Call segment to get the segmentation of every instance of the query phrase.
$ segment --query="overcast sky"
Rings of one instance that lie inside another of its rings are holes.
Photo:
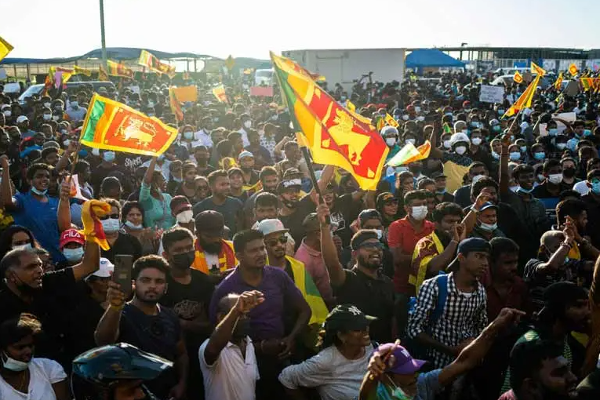
[[[268,59],[268,51],[321,48],[384,48],[458,46],[463,42],[473,45],[502,46],[600,48],[600,25],[591,18],[600,14],[600,0],[576,0],[568,2],[556,0],[505,0],[501,2],[490,0],[372,0],[368,1],[346,0],[304,0],[300,1],[260,0],[105,0],[106,40],[107,47],[137,47],[171,52],[184,51],[223,57],[230,55]],[[8,57],[28,57],[39,58],[77,56],[100,47],[99,0],[1,0],[3,15],[0,25],[0,36],[16,47]]]

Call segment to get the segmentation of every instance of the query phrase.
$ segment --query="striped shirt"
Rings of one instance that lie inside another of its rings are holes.
[[[458,345],[466,339],[477,337],[487,325],[488,321],[486,312],[487,298],[484,286],[479,282],[476,290],[471,293],[459,292],[454,279],[454,273],[449,273],[447,284],[447,296],[441,317],[432,324],[429,319],[436,307],[438,295],[438,285],[435,278],[428,279],[424,282],[419,291],[414,312],[410,315],[408,327],[408,334],[412,339],[424,332],[430,334],[432,338],[448,346],[453,347]],[[426,351],[428,358],[436,368],[443,368],[454,360],[454,356],[430,348]]]

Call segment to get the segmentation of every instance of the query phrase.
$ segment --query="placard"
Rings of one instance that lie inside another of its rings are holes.
[[[489,103],[502,103],[504,99],[504,94],[505,90],[504,86],[481,85],[480,93],[479,97],[479,101]]]
[[[250,96],[269,97],[273,97],[273,87],[271,86],[256,86],[250,88]]]

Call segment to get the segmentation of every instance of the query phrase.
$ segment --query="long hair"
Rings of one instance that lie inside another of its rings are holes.
[[[31,242],[32,247],[38,247],[36,243],[35,239],[32,233],[28,228],[18,225],[12,225],[7,228],[0,236],[0,260],[12,249],[12,239],[15,233],[23,232],[28,235]]]

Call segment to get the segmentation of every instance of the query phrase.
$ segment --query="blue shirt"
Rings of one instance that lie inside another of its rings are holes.
[[[287,273],[278,267],[264,266],[263,271],[263,276],[259,285],[255,287],[246,283],[242,278],[238,267],[218,285],[212,297],[210,307],[210,315],[211,321],[216,322],[217,308],[220,299],[231,293],[241,294],[245,291],[258,290],[264,294],[264,302],[257,306],[248,313],[250,320],[250,331],[249,335],[253,341],[258,341],[272,339],[280,339],[285,337],[284,322],[284,313],[290,313],[289,307],[297,302],[304,301],[301,293]]]
[[[36,241],[46,250],[50,253],[55,262],[65,261],[64,257],[59,249],[59,236],[60,236],[57,217],[59,198],[46,196],[47,201],[43,202],[38,200],[29,192],[16,194],[14,198],[18,207],[12,214],[16,224],[28,228],[32,233]]]

